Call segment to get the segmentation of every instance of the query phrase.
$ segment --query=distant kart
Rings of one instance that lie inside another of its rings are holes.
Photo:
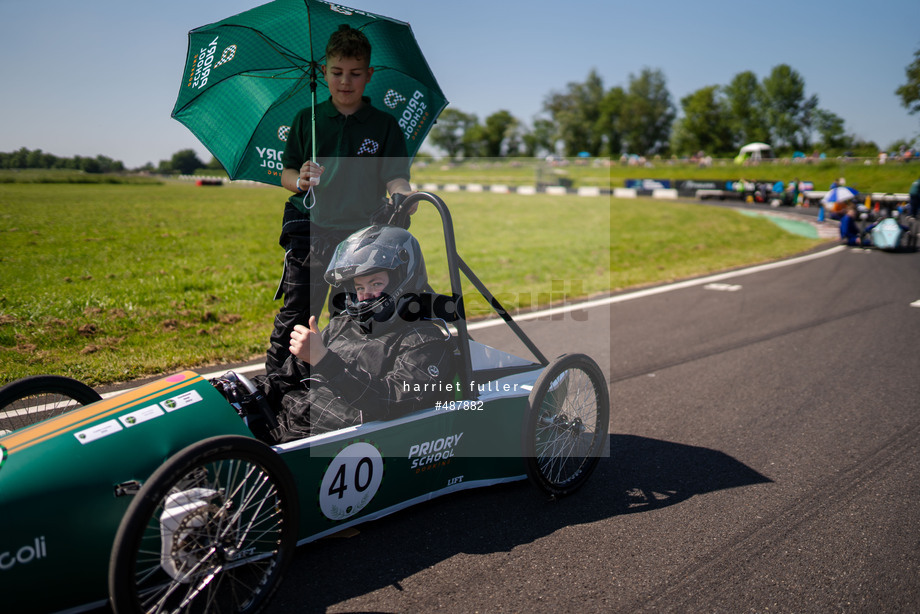
[[[892,217],[887,217],[867,227],[866,233],[870,238],[872,247],[888,251],[911,250],[917,249],[917,221],[912,218],[908,220],[908,225],[901,224],[898,220]]]
[[[451,492],[528,478],[551,496],[569,495],[588,480],[606,446],[610,407],[606,378],[592,359],[580,353],[547,360],[457,254],[450,215],[442,200],[433,194],[418,193],[406,199],[403,208],[425,200],[441,213],[453,297],[461,297],[461,270],[519,336],[538,361],[526,360],[470,340],[464,318],[453,321],[461,367],[457,387],[441,406],[421,410],[391,421],[378,421],[278,445],[266,444],[257,436],[266,417],[252,399],[253,386],[244,376],[233,375],[211,382],[188,370],[103,400],[90,388],[66,378],[14,382],[0,391],[0,428],[10,431],[0,437],[0,512],[5,529],[0,539],[0,580],[4,589],[4,610],[16,612],[79,611],[111,604],[115,612],[257,612],[264,608],[277,588],[297,546]]]

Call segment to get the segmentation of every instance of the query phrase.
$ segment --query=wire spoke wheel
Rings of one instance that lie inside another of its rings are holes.
[[[75,379],[54,375],[39,375],[21,379],[0,388],[0,431],[13,431],[101,400],[101,396],[89,386]]]
[[[191,445],[168,460],[147,481],[128,508],[115,540],[109,570],[109,589],[114,609],[118,612],[260,612],[277,587],[296,546],[298,513],[296,490],[288,468],[274,451],[254,439],[225,435]]]
[[[529,407],[522,436],[522,444],[528,476],[535,485],[554,496],[562,496],[570,494],[582,486],[596,466],[607,439],[609,416],[609,395],[605,378],[596,363],[584,354],[563,355],[549,364],[538,379],[529,398]]]

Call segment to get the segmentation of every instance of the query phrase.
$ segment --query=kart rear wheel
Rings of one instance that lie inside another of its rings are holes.
[[[118,529],[111,554],[108,580],[111,603],[116,613],[159,612],[229,612],[254,613],[263,609],[277,588],[297,546],[299,509],[295,483],[287,466],[277,453],[257,440],[239,436],[220,436],[198,442],[173,455],[151,475],[132,501]]]
[[[67,377],[55,375],[40,375],[23,378],[8,384],[0,389],[0,430],[14,430],[34,424],[42,420],[65,413],[73,409],[99,401],[102,397],[89,386],[77,380]]]
[[[610,410],[607,383],[602,371],[590,357],[580,354],[562,355],[549,364],[537,380],[528,400],[529,405],[522,437],[522,445],[528,477],[535,485],[549,494],[557,497],[569,495],[583,485],[595,468],[606,445]]]

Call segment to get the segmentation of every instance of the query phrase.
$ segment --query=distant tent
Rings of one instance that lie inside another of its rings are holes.
[[[772,157],[772,149],[770,145],[762,142],[752,142],[741,147],[738,157],[744,156],[741,160],[748,159],[752,161],[759,161],[764,158],[768,158]]]

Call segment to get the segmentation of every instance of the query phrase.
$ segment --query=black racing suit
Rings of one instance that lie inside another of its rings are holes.
[[[441,325],[431,321],[408,322],[398,319],[382,332],[366,334],[358,323],[345,313],[334,316],[322,333],[327,354],[313,367],[291,355],[280,370],[275,374],[253,378],[274,408],[280,408],[278,419],[280,426],[279,441],[289,441],[374,420],[394,419],[417,409],[434,406],[435,401],[459,398],[455,378],[458,371],[454,340]]]

